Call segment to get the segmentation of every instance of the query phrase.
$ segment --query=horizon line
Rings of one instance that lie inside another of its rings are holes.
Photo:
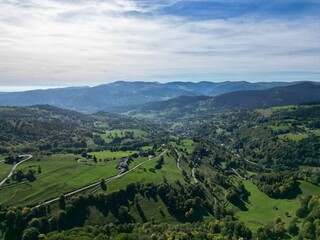
[[[237,80],[215,81],[206,80],[194,81],[185,81],[181,80],[167,81],[159,82],[161,81],[152,81],[132,80],[118,80],[110,82],[91,85],[37,85],[0,85],[0,93],[6,93],[23,92],[41,90],[59,89],[72,88],[90,88],[99,86],[112,84],[120,82],[131,83],[136,83],[140,82],[149,83],[157,83],[159,84],[174,83],[178,82],[183,83],[199,83],[203,82],[218,83],[235,82],[258,83],[279,83],[281,82],[286,83],[290,83],[313,82],[320,82],[320,81],[309,80],[305,80],[283,81],[274,81],[276,80],[268,81],[257,81]]]

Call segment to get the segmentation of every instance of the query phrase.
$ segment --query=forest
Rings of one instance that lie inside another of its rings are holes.
[[[320,237],[319,207],[320,181],[319,157],[320,153],[320,105],[308,104],[246,110],[224,111],[196,117],[192,115],[164,122],[158,119],[140,118],[102,113],[88,115],[49,106],[39,106],[24,108],[1,108],[0,114],[1,130],[1,156],[3,160],[0,171],[2,177],[14,166],[21,163],[0,189],[0,206],[0,239],[11,240],[64,239],[245,239],[316,239]],[[33,158],[27,162],[22,162],[24,153],[32,154]],[[118,169],[124,161],[127,167]],[[76,194],[82,186],[88,186]],[[21,191],[20,195],[14,196],[16,191]],[[76,177],[78,182],[72,182]]]

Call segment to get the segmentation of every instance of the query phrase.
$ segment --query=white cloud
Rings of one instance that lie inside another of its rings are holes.
[[[158,5],[153,7],[145,2],[137,2],[126,0],[92,1],[94,0],[72,1],[35,0],[20,1],[0,0],[0,84],[65,84],[69,85],[94,84],[122,79],[144,79],[188,73],[196,74],[213,73],[247,73],[300,71],[314,73],[319,72],[320,64],[320,31],[319,22],[306,18],[288,22],[277,20],[256,21],[252,19],[217,20],[194,21],[172,16],[156,16],[142,13],[153,11],[157,7],[173,4],[175,1],[163,1]]]

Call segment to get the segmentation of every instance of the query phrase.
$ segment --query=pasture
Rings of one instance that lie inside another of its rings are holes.
[[[135,153],[138,153],[138,151],[112,151],[106,150],[104,151],[92,152],[88,152],[89,155],[96,156],[97,159],[99,160],[119,158],[126,157]]]
[[[144,164],[118,180],[114,180],[107,184],[107,191],[109,192],[125,188],[129,183],[137,183],[135,182],[146,183],[151,182],[155,184],[162,183],[164,176],[168,182],[173,183],[176,179],[183,183],[183,178],[181,173],[179,169],[177,168],[176,164],[176,160],[173,156],[169,156],[166,154],[164,154],[164,163],[160,169],[155,169],[154,172],[149,169],[154,169],[156,162],[158,158]],[[131,166],[128,167],[132,168]],[[159,155],[159,153],[156,154]]]
[[[183,151],[188,153],[189,154],[193,152],[194,148],[194,142],[190,139],[185,139],[187,140],[182,140],[179,142],[173,142],[172,140],[171,145],[174,147],[178,149],[182,149]]]
[[[18,169],[23,171],[34,170],[36,178],[36,180],[32,182],[25,180],[19,183],[12,181],[8,184],[4,185],[0,188],[0,204],[35,204],[43,201],[80,188],[98,181],[102,178],[106,178],[117,175],[120,171],[116,168],[123,158],[137,152],[135,151],[121,151],[117,152],[105,151],[95,152],[88,153],[96,156],[98,160],[96,164],[92,159],[83,158],[79,155],[69,154],[54,154],[50,156],[36,156],[29,161],[19,165]],[[166,166],[159,170],[159,174],[153,175],[149,175],[150,171],[146,172],[142,169],[155,167],[156,159],[150,162],[129,173],[122,178],[118,179],[112,181],[113,189],[125,188],[129,182],[143,181],[150,182],[156,179],[158,183],[163,179],[162,175],[171,175],[170,180],[173,181],[173,177],[177,172],[170,174],[173,167],[175,167],[175,160],[171,157],[165,156],[166,162]],[[139,157],[134,159],[129,164],[129,169],[147,160],[149,157]],[[8,165],[9,171],[12,165]],[[41,172],[38,171],[40,165]],[[160,151],[156,153],[159,155]]]
[[[123,130],[107,130],[104,134],[100,134],[100,136],[106,143],[110,143],[111,142],[116,138],[126,138],[126,137],[128,133],[133,133],[133,138],[138,138],[147,137],[148,135],[148,133],[144,131],[135,129],[127,129]]]
[[[258,227],[262,225],[266,225],[274,223],[275,218],[279,216],[285,224],[285,227],[288,227],[288,225],[292,220],[295,216],[295,212],[300,206],[299,196],[295,199],[274,199],[269,197],[264,193],[260,191],[252,182],[248,181],[244,181],[245,188],[252,194],[249,197],[249,202],[245,204],[247,211],[237,211],[236,216],[239,220],[244,221],[251,230],[256,231]],[[300,180],[300,187],[302,191],[302,195],[315,194],[320,194],[320,187],[311,184]],[[289,212],[289,217],[285,215]]]
[[[14,165],[5,164],[4,162],[0,162],[0,181],[4,179],[9,173],[13,166]]]
[[[25,171],[31,169],[35,171],[36,181],[30,182],[25,180],[19,183],[12,182],[10,185],[3,185],[0,189],[0,204],[33,204],[58,196],[62,193],[66,193],[79,188],[98,181],[102,178],[106,178],[115,175],[119,172],[116,168],[120,160],[110,161],[99,161],[95,164],[92,160],[82,159],[80,162],[75,160],[80,158],[78,155],[66,154],[68,155],[59,154],[49,156],[36,156],[31,160],[20,165],[18,168]],[[38,173],[38,167],[41,166],[41,173]]]
[[[309,135],[305,133],[289,133],[285,134],[281,134],[277,136],[281,139],[288,139],[296,141],[298,141],[302,139],[310,137],[309,136]]]

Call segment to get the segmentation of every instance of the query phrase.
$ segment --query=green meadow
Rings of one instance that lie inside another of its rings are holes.
[[[286,139],[286,138],[291,140],[298,141],[302,139],[310,137],[309,136],[309,135],[305,133],[300,133],[296,134],[292,133],[289,133],[285,134],[281,134],[277,136],[281,139]]]
[[[34,170],[35,172],[36,180],[32,182],[25,180],[19,183],[12,181],[8,184],[3,185],[0,189],[1,198],[0,204],[35,204],[51,198],[59,196],[60,194],[69,192],[98,181],[102,178],[106,178],[117,175],[120,171],[116,168],[123,157],[126,157],[138,151],[121,151],[117,152],[105,151],[100,152],[90,152],[89,154],[96,156],[98,160],[96,164],[92,159],[83,158],[79,155],[69,154],[54,154],[50,156],[35,156],[30,160],[18,166],[18,169],[25,171]],[[163,181],[163,176],[167,177],[169,181],[173,182],[177,177],[181,180],[182,176],[176,165],[176,160],[171,156],[164,154],[165,163],[161,169],[154,172],[149,171],[150,168],[154,168],[157,159],[144,164],[135,170],[122,177],[121,179],[116,179],[110,182],[110,191],[126,187],[127,183],[140,181],[143,182],[152,182],[159,183]],[[150,158],[146,157],[132,158],[134,159],[129,164],[129,169],[134,167]],[[12,165],[7,165],[0,163],[6,167],[6,171],[1,167],[1,174],[11,171]],[[40,166],[42,172],[38,172]],[[160,151],[156,153],[158,155],[162,152]]]
[[[116,168],[120,160],[93,163],[93,160],[83,159],[80,161],[76,161],[76,159],[80,159],[78,155],[68,155],[58,154],[56,155],[41,157],[36,156],[31,160],[20,165],[18,168],[25,171],[31,169],[35,171],[36,180],[34,182],[24,181],[20,183],[11,182],[9,185],[3,185],[0,189],[1,198],[0,200],[0,204],[34,204],[58,196],[62,193],[66,193],[98,181],[102,178],[113,176],[120,172]],[[38,167],[41,166],[41,173],[38,173]]]
[[[126,132],[131,132],[133,133],[133,137],[136,138],[143,137],[147,137],[148,135],[148,133],[144,131],[135,129],[127,129],[123,130],[107,130],[104,134],[100,134],[101,138],[107,143],[108,143],[112,142],[114,138],[119,137],[119,138],[123,138],[126,136]]]
[[[98,160],[101,159],[101,160],[108,159],[119,158],[126,157],[135,153],[138,153],[138,151],[118,151],[112,152],[114,151],[104,150],[106,151],[93,152],[89,152],[87,153],[93,156],[96,156]]]
[[[185,151],[190,154],[191,153],[193,152],[194,148],[194,142],[192,140],[188,139],[186,140],[181,140],[179,145],[177,142],[172,141],[171,144],[173,147],[181,149]]]
[[[0,181],[6,177],[9,173],[13,166],[14,165],[4,164],[4,162],[0,162]]]
[[[260,191],[252,182],[248,181],[243,181],[246,188],[251,194],[249,197],[249,202],[245,204],[247,211],[238,211],[235,216],[240,220],[244,222],[250,228],[255,232],[259,226],[266,225],[274,223],[275,218],[280,217],[285,224],[285,227],[288,227],[288,225],[292,220],[295,216],[296,210],[300,207],[300,203],[299,196],[295,199],[274,199],[269,197],[264,193]],[[320,187],[311,184],[304,181],[300,181],[300,187],[302,191],[302,195],[316,194],[320,194]],[[286,216],[288,212],[290,217]]]
[[[159,184],[163,182],[164,177],[168,180],[166,181],[173,183],[176,179],[183,183],[183,178],[182,174],[176,165],[176,160],[173,156],[169,156],[165,154],[164,157],[164,163],[160,169],[155,169],[154,172],[149,169],[154,169],[156,162],[159,159],[154,159],[154,160],[146,163],[129,173],[125,175],[121,179],[117,180],[117,179],[112,181],[107,184],[107,191],[109,192],[121,189],[126,187],[130,183],[137,183],[135,182],[146,183],[151,182],[155,184]]]

